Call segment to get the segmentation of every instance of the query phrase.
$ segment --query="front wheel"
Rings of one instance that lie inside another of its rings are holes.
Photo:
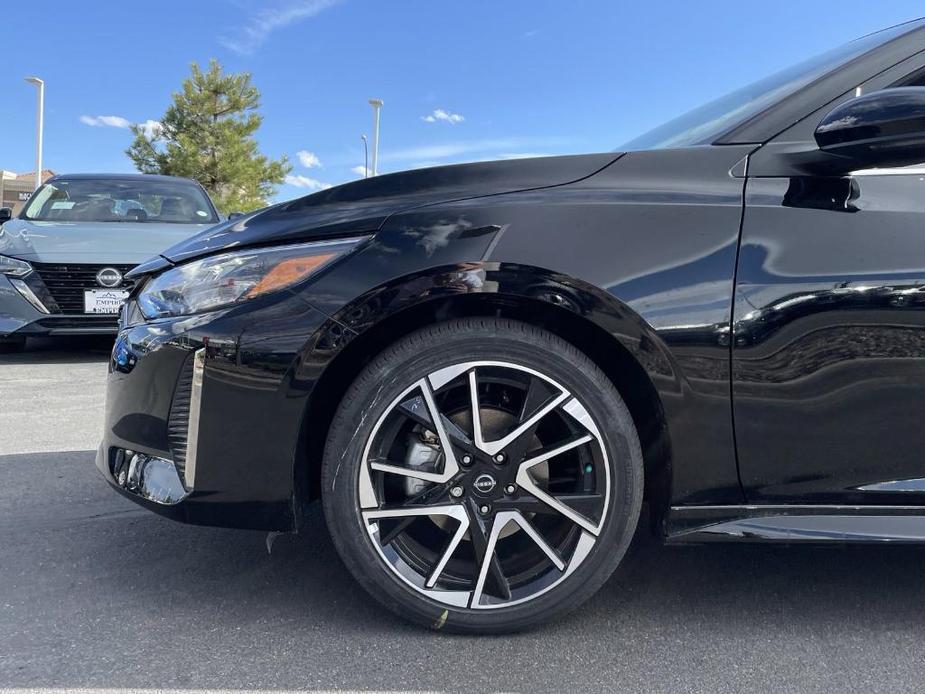
[[[642,455],[630,413],[606,376],[576,347],[543,330],[511,320],[472,318],[433,325],[408,336],[377,357],[355,380],[340,404],[327,439],[322,475],[325,515],[337,549],[350,571],[372,596],[399,615],[430,626],[462,632],[501,632],[523,629],[570,610],[592,595],[620,563],[634,532],[643,496]]]

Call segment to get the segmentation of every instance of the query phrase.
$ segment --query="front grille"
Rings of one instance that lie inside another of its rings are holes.
[[[185,361],[179,377],[173,398],[168,421],[167,432],[168,442],[174,463],[181,478],[185,482],[185,472],[187,459],[189,419],[194,369],[194,354],[190,354]]]
[[[84,289],[102,289],[96,279],[97,273],[104,268],[114,268],[125,274],[135,266],[130,264],[80,264],[72,263],[66,264],[40,263],[32,262],[33,267],[45,286],[57,306],[57,311],[50,307],[53,313],[74,314],[84,315]],[[118,289],[131,289],[133,282],[124,280]]]

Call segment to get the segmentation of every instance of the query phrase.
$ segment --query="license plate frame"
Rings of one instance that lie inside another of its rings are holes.
[[[129,290],[115,289],[84,289],[84,313],[92,315],[118,315],[122,305],[129,294]]]

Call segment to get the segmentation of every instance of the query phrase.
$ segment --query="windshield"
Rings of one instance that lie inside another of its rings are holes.
[[[619,149],[626,151],[683,147],[710,143],[733,126],[746,120],[848,61],[912,29],[911,23],[907,23],[862,37],[744,87],[695,109],[629,141]]]
[[[31,197],[22,215],[26,219],[38,221],[83,222],[104,222],[202,224],[216,223],[218,219],[213,208],[204,192],[199,186],[187,181],[168,181],[151,179],[57,178],[40,187]]]

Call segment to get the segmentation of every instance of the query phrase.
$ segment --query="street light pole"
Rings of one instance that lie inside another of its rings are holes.
[[[42,164],[43,142],[44,108],[44,81],[37,77],[31,76],[24,79],[37,87],[37,114],[36,137],[36,155],[35,190],[42,184]]]
[[[369,99],[369,103],[373,108],[374,115],[373,124],[372,162],[371,167],[371,175],[376,176],[378,172],[379,135],[380,125],[380,112],[383,102],[381,99]]]

